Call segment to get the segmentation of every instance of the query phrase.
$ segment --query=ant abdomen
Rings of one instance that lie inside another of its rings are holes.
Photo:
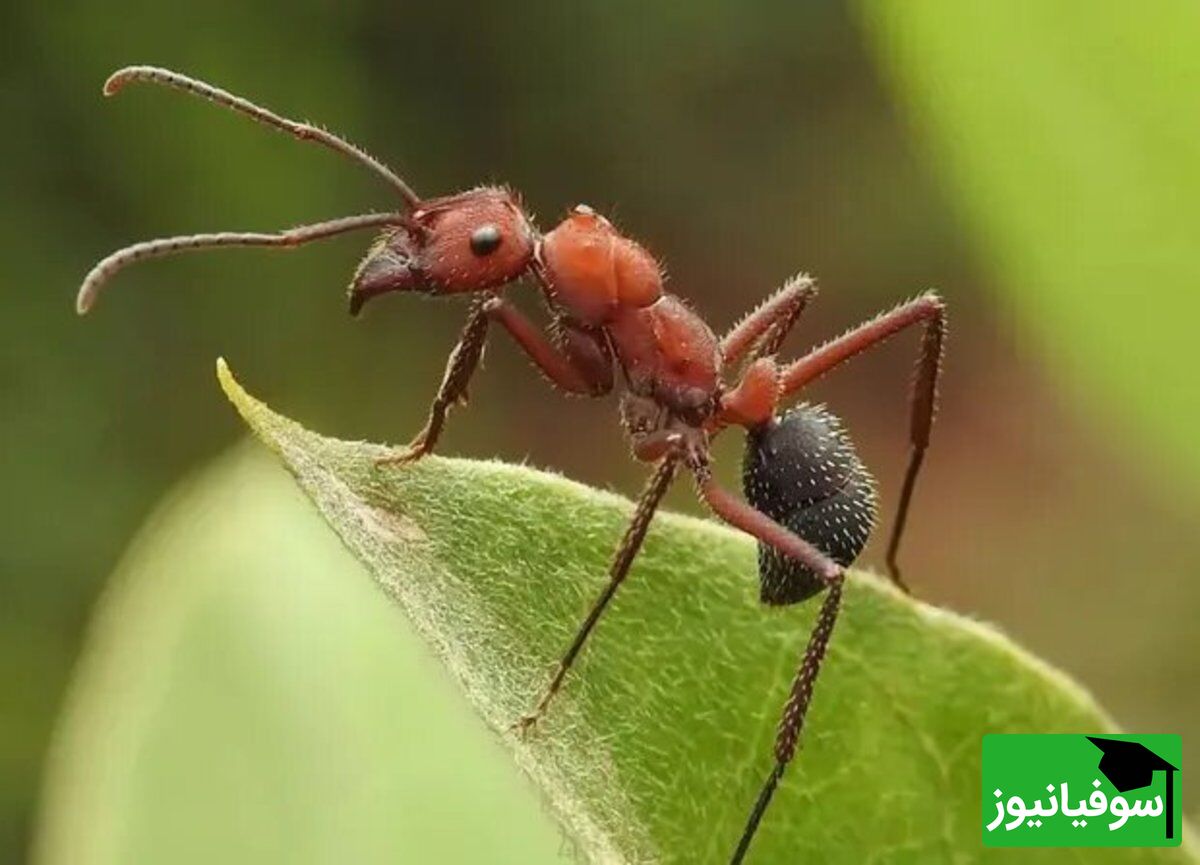
[[[743,489],[749,502],[845,567],[851,564],[865,546],[876,516],[876,499],[873,478],[860,460],[839,419],[821,407],[802,404],[749,433],[743,464]],[[760,542],[758,550],[761,601],[772,606],[802,602],[818,593],[826,584],[809,568]]]

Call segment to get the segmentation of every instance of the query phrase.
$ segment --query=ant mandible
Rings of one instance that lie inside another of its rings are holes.
[[[451,407],[466,400],[468,382],[479,365],[490,325],[503,327],[556,389],[597,398],[611,392],[621,373],[621,418],[635,459],[656,465],[611,563],[607,586],[591,608],[533,711],[514,725],[525,732],[547,708],[584,644],[629,571],[659,503],[682,466],[693,475],[700,498],[719,518],[758,539],[761,602],[773,606],[800,602],[826,592],[778,726],[774,762],[730,862],[741,863],[786,767],[794,757],[814,687],[840,609],[845,569],[860,553],[875,519],[874,484],[835,417],[805,404],[779,416],[779,404],[847,360],[913,324],[925,324],[911,402],[910,455],[886,557],[890,578],[907,593],[895,561],[917,476],[929,441],[945,331],[944,303],[935,293],[922,294],[783,365],[774,356],[817,289],[807,276],[794,277],[719,339],[695,311],[664,289],[660,264],[644,249],[587,206],[577,206],[550,232],[541,236],[511,189],[488,186],[445,197],[422,199],[394,172],[356,146],[318,127],[289,120],[240,97],[168,70],[138,65],[118,70],[103,85],[107,96],[134,82],[152,82],[193,94],[303,140],[317,142],[371,169],[398,192],[405,206],[401,211],[355,215],[275,233],[224,232],[159,239],[126,247],[101,260],[84,279],[76,304],[81,315],[92,307],[100,290],[121,268],[143,259],[228,246],[293,247],[360,229],[384,229],[358,267],[349,287],[349,311],[356,315],[367,300],[379,294],[409,291],[441,296],[465,293],[476,295],[424,426],[408,446],[378,460],[381,465],[411,463],[434,450]],[[709,442],[731,424],[748,430],[743,482],[747,503],[720,485],[710,469]],[[551,318],[543,331],[498,292],[528,273],[537,283]],[[722,372],[740,364],[736,383],[727,385]]]

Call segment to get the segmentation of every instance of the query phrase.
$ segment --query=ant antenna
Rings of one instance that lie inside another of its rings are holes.
[[[118,250],[97,263],[84,279],[77,297],[76,310],[81,315],[86,314],[94,304],[101,289],[121,270],[131,264],[145,259],[167,256],[182,252],[197,251],[230,246],[269,247],[291,248],[352,231],[368,228],[406,224],[410,217],[396,213],[369,213],[301,226],[278,233],[230,232],[188,235],[145,241]]]
[[[302,141],[315,141],[369,168],[396,189],[412,209],[421,202],[416,193],[392,170],[361,149],[336,135],[313,125],[294,121],[280,116],[243,98],[200,81],[166,69],[149,66],[129,66],[114,72],[105,82],[103,92],[105,96],[113,96],[129,83],[143,81],[150,82],[192,94],[289,134]]]

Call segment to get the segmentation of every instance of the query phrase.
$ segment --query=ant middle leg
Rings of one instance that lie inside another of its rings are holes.
[[[655,512],[675,477],[678,461],[677,454],[671,453],[664,457],[651,477],[638,501],[633,515],[611,561],[606,585],[588,613],[571,644],[558,664],[550,682],[532,711],[513,725],[518,732],[526,732],[537,722],[561,687],[566,675],[610,602],[625,579],[634,560],[640,549]]]
[[[817,292],[815,283],[804,274],[793,278],[732,328],[721,341],[722,358],[727,363],[733,363],[745,357],[746,362],[737,385],[722,396],[719,408],[708,429],[714,433],[728,424],[739,424],[749,428],[766,422],[773,416],[780,397],[779,371],[774,356],[804,309]]]
[[[930,292],[898,306],[820,346],[780,371],[781,397],[794,393],[852,357],[883,342],[913,324],[924,323],[924,331],[914,379],[910,407],[910,454],[886,555],[889,576],[898,587],[909,593],[909,588],[902,579],[897,558],[917,478],[927,449],[936,406],[936,399],[946,327],[945,304],[937,294]]]
[[[751,362],[775,354],[807,305],[818,292],[815,283],[808,275],[801,274],[790,279],[778,290],[738,322],[721,340],[720,348],[723,359],[728,364],[733,364],[745,357]]]

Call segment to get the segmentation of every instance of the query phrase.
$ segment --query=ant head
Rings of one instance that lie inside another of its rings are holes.
[[[412,290],[441,295],[475,291],[501,286],[518,278],[528,270],[533,259],[535,230],[515,196],[509,190],[495,187],[482,187],[453,196],[422,202],[412,211],[410,223],[381,237],[360,264],[349,288],[351,313],[356,313],[367,299],[382,293]]]
[[[644,248],[619,233],[608,220],[586,205],[577,205],[557,227],[543,238],[540,248],[540,256],[552,297],[578,320],[587,324],[600,325],[608,322],[619,307],[642,308],[656,302],[662,294],[662,276],[657,262]]]

